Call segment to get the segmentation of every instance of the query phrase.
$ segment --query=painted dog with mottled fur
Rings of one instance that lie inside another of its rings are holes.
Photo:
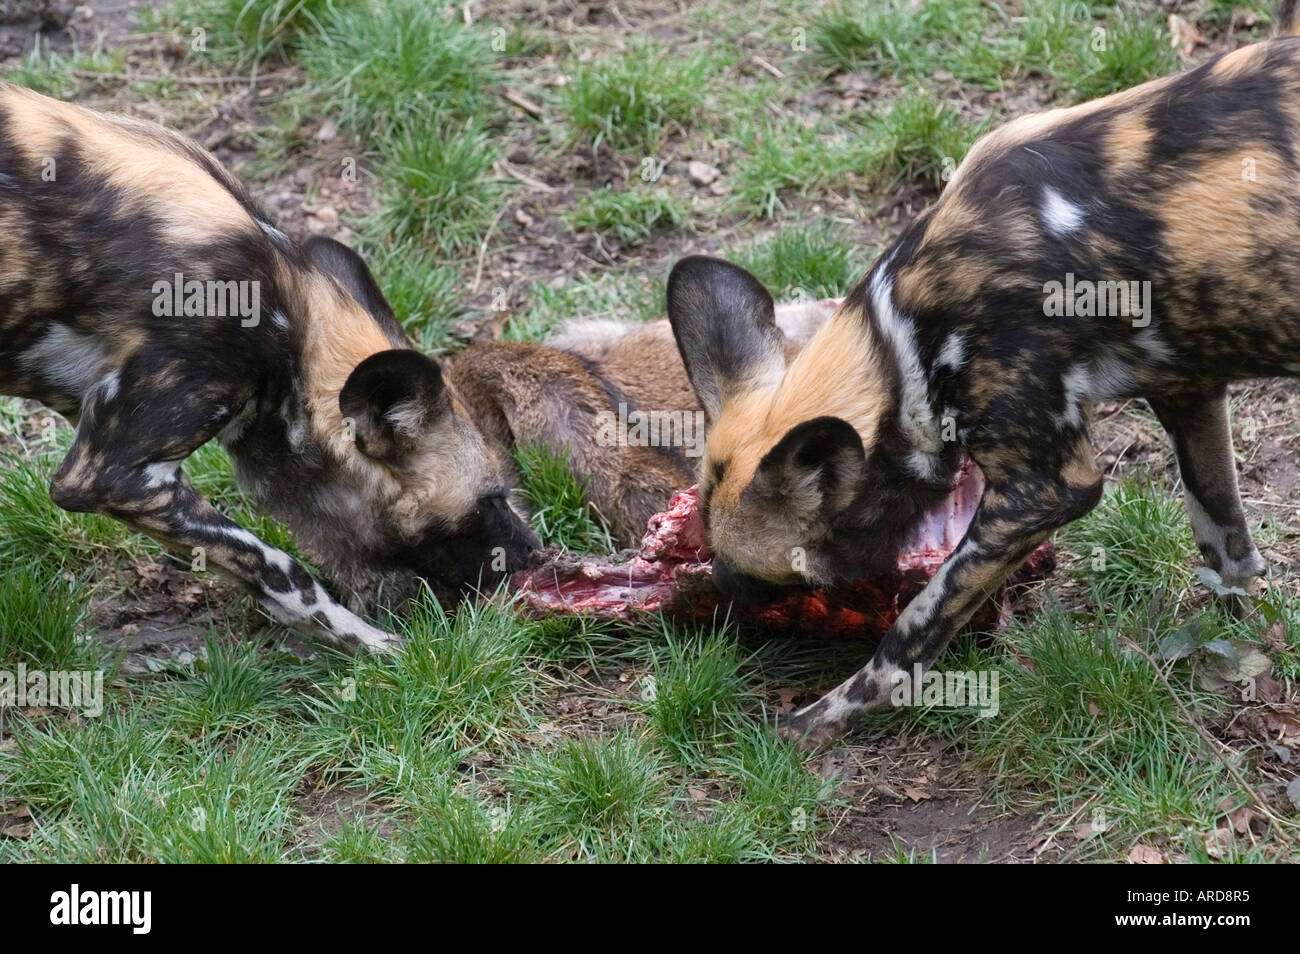
[[[434,361],[415,351],[359,256],[323,238],[301,247],[270,225],[242,187],[210,154],[161,126],[65,104],[0,80],[0,393],[38,399],[75,423],[75,439],[50,483],[51,498],[64,509],[112,515],[187,557],[202,551],[206,562],[238,579],[276,618],[344,646],[386,647],[394,639],[352,612],[409,593],[420,578],[452,599],[471,587],[490,587],[523,564],[537,542],[510,497],[515,480],[506,454],[482,437]],[[198,494],[181,471],[182,460],[213,438],[228,449],[241,482],[264,508],[284,522],[353,608],[341,606],[301,565],[224,516]]]
[[[1245,585],[1266,568],[1249,532],[1236,484],[1225,388],[1236,379],[1300,375],[1300,38],[1288,36],[1245,47],[1189,71],[1077,106],[1017,119],[978,140],[938,200],[905,229],[789,367],[782,361],[769,293],[745,271],[715,258],[687,257],[675,266],[668,281],[669,315],[686,367],[710,421],[700,480],[717,582],[743,598],[765,596],[774,587],[855,579],[894,559],[900,541],[923,512],[947,492],[963,452],[982,468],[987,487],[964,540],[887,633],[868,665],[818,701],[792,714],[784,731],[809,743],[825,742],[880,705],[915,665],[930,666],[981,602],[1053,531],[1091,511],[1104,485],[1089,440],[1088,409],[1095,401],[1144,397],[1174,440],[1195,540],[1209,565],[1231,586]]]

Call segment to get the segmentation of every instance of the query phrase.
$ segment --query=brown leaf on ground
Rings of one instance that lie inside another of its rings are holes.
[[[1268,647],[1275,651],[1280,651],[1288,649],[1285,625],[1279,621],[1272,624],[1269,628],[1265,635],[1265,642]]]
[[[134,568],[141,582],[149,584],[160,584],[166,579],[166,569],[165,565],[158,563],[142,563],[136,564]]]
[[[928,792],[913,786],[905,786],[904,793],[913,803],[928,800],[932,797]]]
[[[0,838],[23,840],[30,838],[34,830],[29,809],[24,803],[10,808],[0,810]]]
[[[1249,830],[1251,822],[1256,815],[1255,811],[1250,805],[1245,805],[1228,815],[1228,820],[1232,827],[1237,834],[1246,834]]]
[[[1137,844],[1130,851],[1127,856],[1129,861],[1134,864],[1166,864],[1167,860],[1161,851],[1151,845]]]
[[[1170,14],[1168,18],[1168,26],[1171,36],[1171,46],[1179,50],[1183,57],[1190,57],[1198,45],[1204,45],[1207,41],[1206,37],[1197,28],[1194,23],[1177,14]]]
[[[1205,838],[1205,845],[1207,853],[1213,858],[1219,859],[1223,857],[1233,841],[1234,837],[1232,829],[1226,826],[1222,826],[1207,834]]]

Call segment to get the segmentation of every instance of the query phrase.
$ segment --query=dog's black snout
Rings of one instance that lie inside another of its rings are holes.
[[[735,601],[756,604],[771,603],[783,598],[799,588],[798,584],[781,584],[762,580],[744,573],[736,568],[723,557],[715,555],[713,563],[713,580],[718,587]]]
[[[492,522],[498,530],[497,536],[505,551],[506,572],[512,573],[525,568],[530,555],[541,546],[540,540],[532,529],[527,520],[518,514],[504,497],[493,498],[491,505],[493,509]]]

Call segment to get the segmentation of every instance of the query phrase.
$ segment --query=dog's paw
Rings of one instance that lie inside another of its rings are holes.
[[[844,732],[844,727],[831,724],[826,720],[818,718],[813,710],[815,706],[794,713],[778,720],[776,728],[779,735],[803,751],[810,752],[838,739]]]
[[[405,644],[402,636],[371,628],[370,633],[361,638],[361,646],[372,652],[385,653],[399,650]]]

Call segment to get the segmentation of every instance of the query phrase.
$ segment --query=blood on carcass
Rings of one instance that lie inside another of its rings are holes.
[[[606,558],[574,554],[552,546],[535,553],[528,568],[513,576],[514,601],[533,616],[580,615],[603,619],[628,620],[655,613],[696,620],[729,618],[741,624],[770,631],[834,637],[875,638],[883,635],[959,543],[977,507],[983,487],[982,475],[973,461],[964,461],[952,491],[939,507],[924,516],[907,541],[892,572],[832,589],[800,589],[764,605],[734,603],[712,583],[711,559],[695,487],[675,493],[667,510],[652,517],[639,549]],[[1044,578],[1056,567],[1052,544],[1044,542],[1012,579],[1017,582]],[[987,629],[1002,625],[1010,609],[1005,586],[978,615],[976,624]]]

